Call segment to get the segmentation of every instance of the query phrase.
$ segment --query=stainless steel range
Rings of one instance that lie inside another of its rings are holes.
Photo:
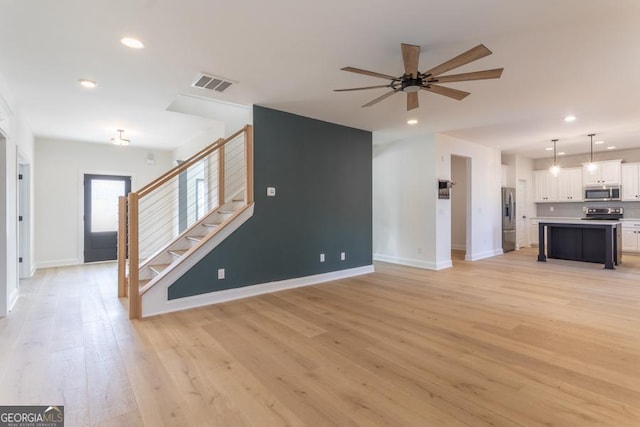
[[[584,220],[609,220],[609,221],[622,219],[624,211],[622,207],[596,208],[591,207],[586,209],[585,213],[585,217],[581,218]]]

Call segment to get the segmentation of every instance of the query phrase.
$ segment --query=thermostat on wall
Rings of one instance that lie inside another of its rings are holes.
[[[267,187],[267,196],[268,196],[272,197],[276,195],[276,191],[275,187]]]

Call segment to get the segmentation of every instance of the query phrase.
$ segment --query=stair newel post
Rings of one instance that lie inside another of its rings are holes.
[[[221,145],[218,149],[218,205],[222,207],[225,203],[225,145]]]
[[[126,297],[127,293],[126,291],[127,281],[126,271],[127,253],[126,249],[127,247],[127,196],[119,196],[118,213],[118,225],[117,248],[118,278],[118,298]]]
[[[245,156],[246,168],[245,172],[246,176],[245,195],[245,203],[249,204],[253,203],[254,192],[253,189],[253,183],[254,179],[253,174],[253,129],[252,125],[247,125],[245,128]]]
[[[128,232],[129,238],[129,319],[139,318],[141,313],[139,286],[139,197],[138,193],[132,191],[128,197],[129,219],[129,228]]]

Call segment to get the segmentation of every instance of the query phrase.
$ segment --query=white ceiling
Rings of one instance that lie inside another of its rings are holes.
[[[0,4],[0,70],[36,135],[106,143],[122,127],[136,145],[169,149],[212,126],[211,115],[195,112],[191,101],[186,109],[175,108],[189,96],[248,106],[253,103],[375,132],[374,140],[380,143],[416,134],[440,132],[535,158],[548,157],[549,139],[559,138],[558,149],[572,155],[588,151],[588,133],[595,132],[597,138],[620,149],[640,146],[640,101],[640,2],[636,0],[384,0],[288,0],[223,2],[206,0],[61,0],[3,0]],[[397,94],[367,109],[359,106],[384,93],[384,89],[357,92],[335,93],[331,89],[384,84],[385,80],[339,71],[342,66],[354,66],[393,75],[403,74],[400,42],[421,45],[420,70],[426,70],[482,42],[495,53],[450,73],[505,67],[502,79],[445,84],[472,93],[463,102],[421,91],[419,109],[406,112],[404,94]],[[189,86],[199,71],[215,74],[239,82],[223,93],[207,93]],[[147,45],[144,50],[131,50],[118,43],[122,36],[136,36]],[[98,81],[98,88],[88,91],[78,85],[79,77]],[[573,124],[565,124],[562,117],[571,113],[579,117]],[[416,118],[421,122],[412,128],[405,124],[408,118]]]

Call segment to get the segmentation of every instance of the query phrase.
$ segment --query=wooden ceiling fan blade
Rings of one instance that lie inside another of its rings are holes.
[[[333,91],[338,92],[353,91],[364,90],[380,88],[388,88],[392,86],[388,85],[378,85],[376,86],[362,87],[354,88],[340,89],[336,89]]]
[[[396,77],[380,73],[370,71],[353,67],[345,67],[340,70],[356,73],[370,76],[375,77],[392,80],[397,80],[398,78]]]
[[[487,47],[481,44],[473,48],[423,73],[428,76],[437,76],[443,73],[469,63],[491,54],[492,53]]]
[[[418,72],[419,74],[418,67],[420,51],[420,47],[415,45],[411,45],[402,43],[401,46],[404,66],[406,74],[410,74],[413,78],[417,78]]]
[[[500,78],[504,68],[499,68],[497,69],[488,70],[473,72],[465,73],[453,75],[434,77],[428,79],[428,83],[444,83],[466,81],[478,80],[487,79],[493,79]]]
[[[396,93],[399,90],[393,90],[389,92],[388,92],[381,96],[373,100],[362,106],[363,107],[368,107],[373,105],[379,102]]]
[[[435,85],[430,85],[428,86],[423,86],[422,89],[428,91],[438,94],[446,96],[458,100],[462,100],[471,93],[459,90],[441,86]]]
[[[407,93],[407,111],[414,109],[419,107],[418,92],[411,92]]]

